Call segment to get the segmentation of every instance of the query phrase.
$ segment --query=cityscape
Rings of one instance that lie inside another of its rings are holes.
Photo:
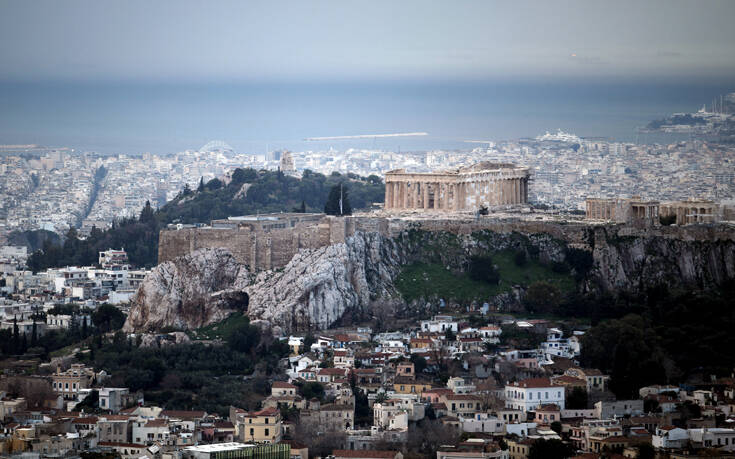
[[[97,2],[90,0],[0,1],[0,347],[0,459],[735,459],[735,46],[735,3],[725,0],[698,3],[669,0],[506,4],[494,1],[443,2],[223,1]]]

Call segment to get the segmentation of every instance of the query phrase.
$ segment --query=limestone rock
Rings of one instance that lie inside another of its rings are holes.
[[[260,273],[252,285],[246,288],[250,299],[249,316],[253,319],[266,320],[290,331],[312,327],[318,329],[326,328],[342,317],[347,310],[365,310],[374,299],[395,295],[393,280],[399,272],[401,257],[393,241],[376,233],[363,233],[359,232],[342,243],[307,251],[301,251],[281,270]]]
[[[229,251],[222,249],[201,249],[171,261],[159,264],[145,279],[132,300],[130,313],[124,326],[124,331],[159,330],[164,327],[183,329],[196,328],[225,319],[230,313],[247,308],[247,297],[239,293],[241,287],[248,284],[248,274],[246,269],[236,261]]]

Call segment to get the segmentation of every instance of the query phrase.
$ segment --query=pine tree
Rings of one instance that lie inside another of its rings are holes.
[[[20,343],[19,332],[19,328],[17,324],[17,317],[14,316],[13,323],[12,347],[12,353],[14,354],[18,354],[19,352]]]
[[[200,177],[200,180],[199,185],[197,189],[198,194],[199,193],[204,191],[204,186],[203,177]]]
[[[325,207],[325,213],[329,215],[343,216],[344,215],[351,215],[351,206],[349,201],[348,188],[341,183],[340,184],[333,186],[330,191]]]
[[[83,319],[82,330],[82,338],[85,339],[87,338],[88,334],[88,329],[87,318],[86,315]]]
[[[33,319],[32,331],[31,340],[31,347],[36,347],[37,345],[37,337],[38,339],[37,332],[37,325],[35,317]]]
[[[306,209],[305,200],[302,200],[300,211],[300,213],[306,213]]]
[[[28,345],[26,333],[23,333],[21,343],[21,348],[19,354],[25,354],[28,348]]]
[[[153,222],[155,218],[154,213],[149,200],[147,200],[145,206],[142,210],[139,219],[140,223],[149,223]]]

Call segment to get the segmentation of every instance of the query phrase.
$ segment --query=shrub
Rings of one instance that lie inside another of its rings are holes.
[[[469,275],[471,279],[495,285],[499,283],[500,279],[500,276],[492,261],[491,257],[487,256],[474,256],[470,258],[469,271]]]

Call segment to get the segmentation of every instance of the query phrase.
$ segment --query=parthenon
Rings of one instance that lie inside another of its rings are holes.
[[[507,163],[481,162],[468,167],[451,170],[426,173],[408,173],[402,169],[387,172],[385,176],[386,191],[385,200],[385,209],[394,210],[417,209],[447,211],[476,211],[482,206],[492,206],[524,204],[528,201],[529,168]]]

